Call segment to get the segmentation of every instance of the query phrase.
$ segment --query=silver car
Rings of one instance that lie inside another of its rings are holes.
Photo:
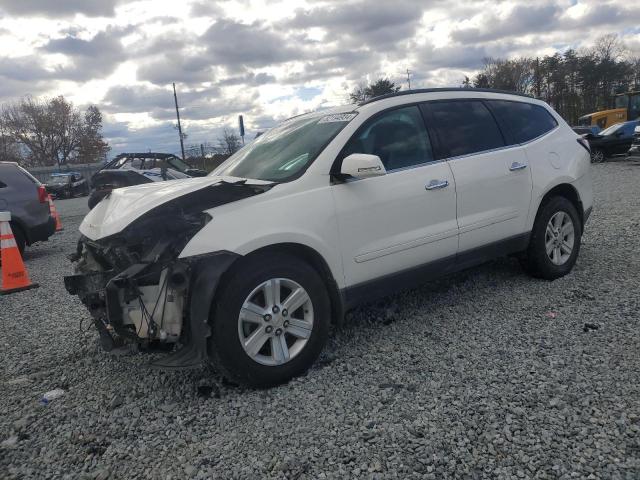
[[[16,163],[0,161],[0,211],[9,211],[11,215],[11,227],[21,254],[24,250],[26,245],[31,245],[36,242],[47,240],[55,231],[55,219],[51,216],[45,187],[34,177]]]

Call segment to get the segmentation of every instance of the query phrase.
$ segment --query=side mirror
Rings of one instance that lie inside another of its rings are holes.
[[[385,175],[386,174],[386,170],[380,158],[376,155],[356,153],[349,155],[343,159],[340,174],[347,175],[357,178],[366,178]]]

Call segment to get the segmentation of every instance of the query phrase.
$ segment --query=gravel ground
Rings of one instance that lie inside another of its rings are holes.
[[[640,478],[640,370],[639,295],[640,163],[624,161],[593,166],[596,207],[584,236],[580,258],[572,274],[551,283],[527,278],[513,259],[500,260],[353,312],[346,326],[334,334],[322,358],[307,375],[277,389],[255,391],[229,386],[212,371],[160,372],[146,368],[147,354],[110,355],[100,350],[87,313],[78,300],[65,293],[61,277],[72,270],[64,255],[73,250],[77,227],[86,209],[86,199],[57,201],[66,230],[45,243],[28,250],[25,263],[41,288],[0,298],[0,478],[338,478]],[[39,403],[43,393],[56,388],[63,388],[66,394],[44,406]]]

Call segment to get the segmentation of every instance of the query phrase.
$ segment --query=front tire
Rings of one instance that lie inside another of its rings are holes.
[[[211,318],[212,334],[209,343],[209,356],[214,366],[226,377],[233,382],[259,388],[266,388],[284,383],[308,370],[319,355],[328,338],[331,310],[327,290],[320,276],[312,267],[293,256],[283,253],[266,253],[240,259],[217,297]]]
[[[574,205],[564,197],[557,196],[549,198],[540,208],[532,232],[528,248],[522,262],[524,269],[533,277],[553,280],[568,274],[574,266],[578,256],[581,242],[582,226],[578,213]]]

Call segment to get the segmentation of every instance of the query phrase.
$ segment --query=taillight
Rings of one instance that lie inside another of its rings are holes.
[[[40,203],[47,203],[47,194],[46,189],[44,185],[39,185],[38,188],[38,198]]]
[[[589,142],[583,137],[579,137],[577,140],[578,143],[590,154],[591,152]]]

